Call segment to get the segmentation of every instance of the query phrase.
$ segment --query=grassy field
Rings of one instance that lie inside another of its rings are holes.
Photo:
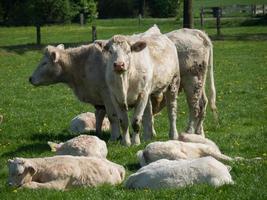
[[[35,41],[35,32],[34,27],[0,28],[0,114],[4,115],[4,120],[0,127],[0,199],[98,199],[250,199],[267,199],[267,134],[266,130],[267,114],[267,43],[266,39],[267,33],[266,27],[260,26],[251,26],[249,27],[241,27],[223,28],[225,41],[214,41],[215,63],[215,76],[217,92],[217,104],[219,111],[219,126],[215,123],[209,110],[205,123],[205,129],[207,137],[215,141],[224,153],[231,156],[238,156],[251,157],[260,156],[264,158],[262,161],[233,163],[231,173],[236,185],[215,188],[205,185],[198,185],[181,189],[163,190],[152,191],[148,190],[139,190],[135,191],[127,190],[120,186],[103,186],[95,188],[89,188],[73,189],[68,191],[28,190],[17,190],[6,185],[7,175],[6,160],[13,157],[40,157],[52,155],[46,141],[63,141],[75,137],[68,130],[70,120],[79,113],[95,110],[91,106],[80,103],[68,88],[62,84],[46,87],[34,88],[28,83],[28,79],[42,55],[42,48],[32,45]],[[97,20],[99,38],[108,38],[116,33],[132,34],[143,31],[155,23],[159,24],[162,31],[166,32],[179,27],[174,20],[158,19],[144,21],[140,28],[135,19],[127,20]],[[67,47],[83,43],[88,43],[91,39],[90,28],[73,25],[66,26],[47,26],[42,28],[43,45],[50,44],[65,43]],[[145,145],[127,148],[113,143],[108,143],[109,159],[122,165],[127,169],[127,176],[139,168],[135,155],[138,149],[142,149]],[[158,135],[157,140],[167,140],[168,126],[166,110],[156,117],[155,124]],[[187,109],[183,94],[179,98],[179,113],[177,124],[180,132],[185,129],[187,118]],[[205,29],[214,39],[215,29]],[[109,135],[107,131],[103,139],[108,140]]]

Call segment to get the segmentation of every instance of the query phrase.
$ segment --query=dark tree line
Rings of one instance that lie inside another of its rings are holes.
[[[91,20],[97,17],[102,18],[110,18],[137,17],[140,13],[144,16],[157,17],[172,17],[176,16],[178,7],[178,0],[0,0],[0,24],[5,25],[27,25],[42,24],[61,23],[78,22],[79,20],[80,13],[84,14],[87,20]]]

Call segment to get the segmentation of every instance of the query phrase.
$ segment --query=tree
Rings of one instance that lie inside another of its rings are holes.
[[[184,8],[183,23],[183,27],[186,28],[193,28],[193,5],[192,7],[193,0],[184,0]]]
[[[147,2],[149,6],[150,15],[153,17],[172,17],[176,16],[177,12],[178,4],[179,0],[148,0]]]

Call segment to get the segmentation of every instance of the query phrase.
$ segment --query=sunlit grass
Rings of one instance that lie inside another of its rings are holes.
[[[266,185],[267,175],[267,164],[266,160],[267,152],[267,134],[266,130],[267,114],[267,70],[266,66],[267,60],[267,41],[246,40],[246,36],[237,41],[235,35],[250,35],[254,34],[267,35],[266,27],[256,26],[258,27],[245,27],[225,28],[221,31],[232,40],[226,41],[214,41],[215,76],[217,92],[217,104],[219,111],[219,125],[215,123],[208,108],[205,124],[206,135],[217,143],[224,153],[233,156],[255,157],[260,156],[266,159],[258,162],[240,163],[233,163],[231,173],[236,184],[232,186],[226,186],[218,188],[203,185],[173,190],[160,190],[156,191],[144,190],[132,191],[124,189],[120,186],[105,186],[97,188],[74,189],[65,192],[41,190],[15,190],[6,186],[7,174],[6,160],[15,156],[29,157],[39,157],[52,155],[46,141],[63,141],[75,137],[68,130],[70,120],[79,113],[90,111],[94,111],[94,107],[79,102],[73,94],[71,90],[62,84],[45,87],[35,88],[28,83],[28,78],[36,66],[42,54],[42,49],[31,44],[35,42],[35,32],[34,27],[0,28],[0,114],[4,115],[4,120],[0,127],[0,199],[35,199],[39,198],[46,199],[224,199],[267,199]],[[157,22],[164,33],[179,27],[174,20],[161,20],[156,19],[144,22],[143,26],[139,27],[135,18],[130,20],[119,20],[99,21],[98,38],[108,38],[117,33],[130,34],[143,31]],[[65,26],[47,26],[42,28],[43,44],[50,44],[65,43],[65,46],[91,42],[91,33],[90,26],[81,27],[77,25],[67,25]],[[117,143],[108,143],[109,159],[125,166],[128,175],[136,171],[138,166],[135,154],[138,150],[144,147],[144,143],[138,147],[126,148]],[[167,140],[168,126],[166,110],[155,118],[155,126],[158,133],[157,140]],[[180,132],[184,130],[187,120],[187,109],[184,96],[182,95],[178,98],[179,106],[177,126]],[[215,28],[205,30],[212,35],[216,35]],[[106,133],[104,138],[108,138],[110,133]]]

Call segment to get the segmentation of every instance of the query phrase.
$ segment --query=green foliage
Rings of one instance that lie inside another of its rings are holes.
[[[179,0],[148,0],[148,3],[150,14],[153,17],[172,17],[176,16],[178,7],[178,1],[181,1]]]

